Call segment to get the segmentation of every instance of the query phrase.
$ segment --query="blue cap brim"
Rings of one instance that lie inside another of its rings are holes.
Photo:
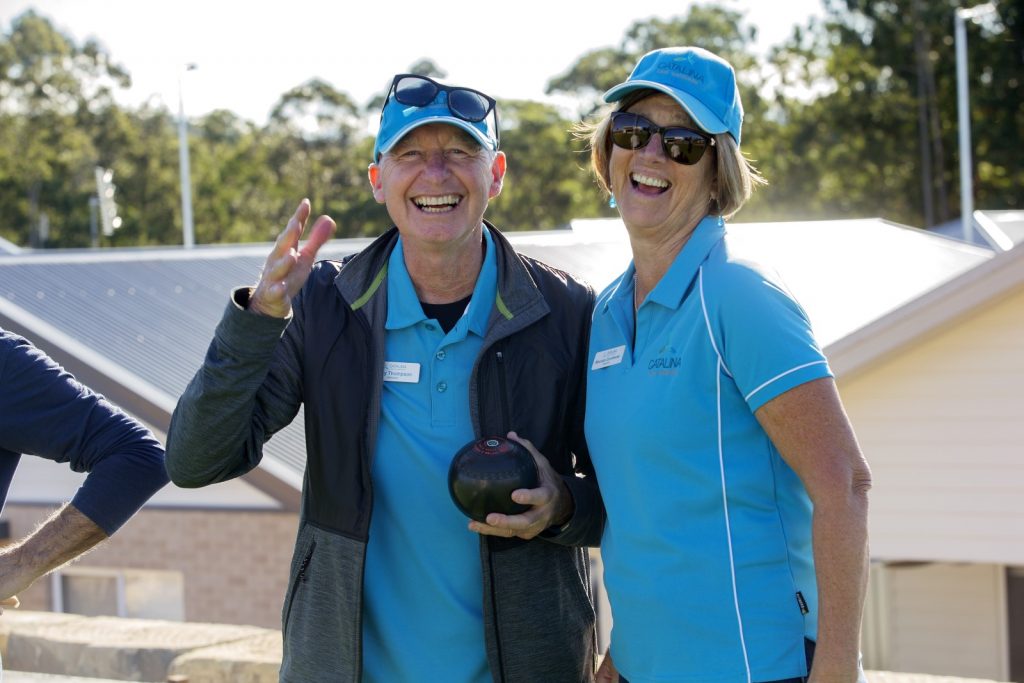
[[[614,87],[607,91],[603,97],[604,101],[610,103],[620,101],[630,93],[639,90],[646,89],[659,91],[673,98],[689,115],[700,129],[711,134],[729,133],[729,126],[716,115],[706,106],[690,94],[653,81],[631,80]]]
[[[409,133],[420,126],[435,123],[454,125],[467,132],[483,147],[495,151],[498,146],[496,132],[492,126],[493,112],[489,113],[482,121],[476,122],[467,121],[453,115],[447,105],[447,93],[441,91],[433,102],[424,106],[405,105],[392,98],[386,104],[382,113],[382,118],[374,148],[374,161],[379,160],[380,155],[388,152]]]
[[[383,144],[379,144],[376,149],[375,157],[379,158],[379,156],[388,152],[409,133],[413,130],[421,126],[433,123],[447,124],[457,126],[468,133],[485,148],[494,149],[494,139],[489,139],[470,122],[448,115],[446,116],[431,116],[411,121],[388,138]]]

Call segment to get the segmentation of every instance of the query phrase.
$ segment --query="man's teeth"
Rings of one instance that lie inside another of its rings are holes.
[[[635,183],[657,188],[666,188],[670,185],[666,180],[647,176],[641,174],[635,173],[630,176]]]
[[[420,208],[429,212],[440,212],[449,210],[459,203],[461,197],[451,194],[450,195],[434,196],[422,196],[414,198],[414,203]]]

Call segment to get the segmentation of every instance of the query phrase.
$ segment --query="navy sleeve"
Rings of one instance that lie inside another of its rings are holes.
[[[2,513],[7,496],[9,488],[20,459],[20,454],[16,453],[0,448],[0,513]],[[0,399],[1,405],[4,399]]]
[[[33,455],[68,464],[76,472],[87,472],[88,476],[72,501],[73,505],[110,535],[131,517],[153,494],[168,482],[162,447],[145,427],[81,384],[55,362],[25,339],[0,330],[0,486],[8,468],[12,476],[14,467],[2,464],[10,459],[1,451]]]

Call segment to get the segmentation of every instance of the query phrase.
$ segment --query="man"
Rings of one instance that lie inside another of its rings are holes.
[[[262,444],[305,407],[307,458],[300,526],[284,608],[282,681],[571,682],[593,680],[595,634],[586,545],[596,544],[603,526],[603,511],[582,432],[585,358],[593,291],[569,275],[515,253],[500,232],[482,219],[489,200],[500,193],[507,161],[498,144],[496,101],[481,93],[409,74],[396,76],[384,105],[369,178],[375,200],[385,205],[396,227],[346,262],[312,262],[335,226],[325,215],[317,219],[303,248],[297,247],[311,208],[304,199],[270,253],[257,286],[235,290],[202,367],[178,403],[168,437],[168,470],[180,486],[200,486],[240,475],[259,464]],[[448,498],[446,476],[453,453],[473,438],[508,434],[530,448],[541,472],[541,486],[512,493],[515,501],[533,506],[522,515],[489,514],[486,524],[466,521]]]
[[[77,381],[50,358],[24,338],[0,329],[0,509],[5,500],[22,453],[68,463],[74,471],[89,473],[76,495],[27,537],[0,550],[0,598],[6,606],[18,606],[16,595],[31,585],[39,577],[75,558],[115,532],[168,480],[163,463],[163,449],[147,429]]]

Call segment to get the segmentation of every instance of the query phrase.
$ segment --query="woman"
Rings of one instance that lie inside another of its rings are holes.
[[[601,681],[701,683],[858,680],[858,642],[867,571],[867,495],[871,476],[842,407],[827,362],[812,335],[806,315],[774,275],[731,254],[724,220],[736,213],[762,179],[740,152],[742,109],[732,66],[703,49],[687,47],[656,50],[643,57],[627,80],[604,94],[618,108],[590,130],[593,169],[602,187],[613,195],[630,237],[634,262],[599,296],[594,313],[587,398],[586,434],[609,515],[601,547],[614,624],[610,652],[600,671]]]

